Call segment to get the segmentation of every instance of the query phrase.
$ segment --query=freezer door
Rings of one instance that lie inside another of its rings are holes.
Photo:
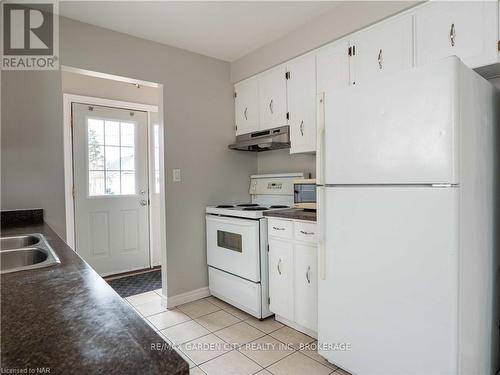
[[[458,95],[458,79],[459,69],[463,68],[458,58],[452,57],[433,64],[405,71],[347,88],[325,93],[325,162],[324,171],[326,184],[407,184],[458,183],[457,167],[458,157],[457,144],[459,116]]]
[[[319,278],[318,301],[318,331],[319,353],[332,363],[354,374],[457,374],[458,216],[458,188],[390,187],[326,187],[325,200],[325,273]]]

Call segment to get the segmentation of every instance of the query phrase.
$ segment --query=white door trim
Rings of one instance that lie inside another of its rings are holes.
[[[72,124],[71,103],[80,103],[141,111],[152,112],[158,112],[158,106],[99,98],[86,96],[63,93],[63,122],[64,152],[65,205],[66,217],[66,242],[73,250],[75,247],[75,233],[74,210],[73,183],[73,160],[72,137]],[[160,207],[163,216],[165,211],[164,193],[160,198]],[[165,249],[167,244],[163,242],[166,236],[161,235],[161,247]],[[160,143],[160,161],[163,157],[163,148]],[[160,183],[163,183],[164,179],[160,179]],[[148,127],[150,125],[148,120]]]

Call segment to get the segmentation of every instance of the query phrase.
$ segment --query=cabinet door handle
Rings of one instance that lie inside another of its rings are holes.
[[[248,120],[247,113],[247,108],[245,108],[244,113],[245,120]]]
[[[378,57],[378,61],[379,69],[382,69],[383,67],[382,63],[383,61],[382,53],[383,53],[381,48],[379,51]]]
[[[273,226],[273,229],[278,231],[282,231],[286,229],[282,227],[277,227]]]
[[[452,23],[450,28],[450,32],[449,36],[451,45],[453,48],[455,45],[455,36],[456,38],[455,31],[455,27],[454,23]]]
[[[271,99],[269,104],[269,108],[272,115],[274,113],[273,104],[273,99]]]
[[[302,120],[299,127],[300,131],[302,136],[304,136],[304,121]]]
[[[280,266],[282,261],[281,258],[280,258],[277,264],[277,270],[280,276],[281,275],[282,275],[281,269]]]
[[[300,229],[300,233],[304,234],[305,235],[312,235],[315,233],[313,232],[309,232],[301,230]]]
[[[305,275],[306,277],[306,279],[309,285],[311,283],[310,276],[310,271],[311,267],[309,265]]]

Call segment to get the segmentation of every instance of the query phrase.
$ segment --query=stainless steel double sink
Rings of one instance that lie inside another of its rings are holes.
[[[0,237],[0,274],[41,268],[51,266],[60,263],[60,261],[53,249],[52,249],[43,235],[38,233],[24,235],[7,237]]]

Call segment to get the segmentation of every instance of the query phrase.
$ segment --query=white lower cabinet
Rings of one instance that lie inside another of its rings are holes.
[[[268,219],[269,231],[269,282],[270,310],[276,314],[276,319],[294,328],[312,336],[316,336],[317,328],[317,270],[316,227],[315,223],[292,220]],[[290,228],[292,225],[294,236],[289,239],[279,235],[273,228]]]
[[[289,241],[277,239],[269,239],[269,276],[270,310],[276,314],[290,320],[294,320],[293,312],[294,306],[293,275],[293,244]]]
[[[316,245],[295,243],[294,246],[294,261],[295,265],[294,270],[294,321],[298,324],[310,330],[317,331],[317,260]]]

